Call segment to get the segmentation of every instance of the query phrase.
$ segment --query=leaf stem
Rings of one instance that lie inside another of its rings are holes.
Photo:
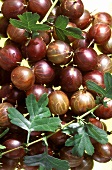
[[[64,124],[60,130],[60,128],[58,129],[54,132],[46,136],[46,140],[47,139],[62,129],[75,121],[76,120],[74,120],[70,121],[70,122],[65,124],[65,126]],[[42,138],[40,138],[32,142],[28,143],[27,143],[26,147],[32,146],[31,145],[43,140],[43,136]]]
[[[60,128],[56,130],[56,131],[46,136],[46,140],[47,139],[53,135],[67,126],[71,124],[77,120],[75,119],[67,123]],[[32,145],[38,142],[43,140],[43,137],[38,139],[34,141],[29,143],[29,140],[30,134],[28,131],[27,141],[26,148],[27,148]],[[96,106],[92,109],[86,112],[82,115],[77,118],[80,119],[81,119],[93,112],[100,106],[100,104]],[[21,148],[23,148],[23,146],[20,146],[20,147],[12,149],[8,151],[1,153],[1,155],[5,155],[5,154],[18,149]]]
[[[27,139],[27,143],[29,143],[30,135],[30,133],[32,132],[28,131]]]
[[[86,112],[82,115],[78,118],[81,119],[93,112],[102,104],[100,104],[96,106],[92,109]]]
[[[61,130],[62,129],[63,129],[67,126],[71,124],[76,121],[75,119],[71,121],[62,126]]]
[[[19,146],[19,147],[11,149],[7,151],[0,153],[0,156],[2,156],[6,154],[16,150],[21,148],[25,148],[23,146]]]
[[[47,136],[46,135],[46,139],[47,139],[59,131],[63,129],[67,126],[71,124],[76,121],[75,119],[71,121],[62,126],[62,128],[61,129],[57,129],[54,133],[52,133]],[[100,104],[96,106],[92,109],[86,112],[81,116],[78,117],[78,119],[82,119],[83,118],[89,114],[95,111],[100,105]],[[29,147],[31,145],[43,140],[43,137],[39,139],[29,143],[25,146]]]
[[[50,8],[45,16],[40,23],[41,24],[42,24],[47,21],[47,19],[51,12],[55,6],[57,4],[58,0],[55,0],[51,7]]]
[[[26,144],[26,147],[28,147],[34,144],[43,140],[43,136],[42,138],[40,138],[32,142]]]
[[[9,129],[10,128],[6,128],[3,133],[0,134],[0,138],[1,138],[6,134],[8,133]]]
[[[44,137],[40,138],[32,142],[28,143],[27,143],[26,147],[32,146],[31,145],[41,141],[44,139],[42,138]],[[47,139],[53,135],[54,134],[61,130],[62,129],[57,129],[56,131],[46,136],[46,140]]]

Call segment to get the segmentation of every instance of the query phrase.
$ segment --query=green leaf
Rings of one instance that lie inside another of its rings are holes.
[[[78,28],[68,27],[67,26],[69,21],[68,17],[62,15],[58,16],[55,22],[54,28],[55,26],[56,33],[59,39],[66,42],[70,42],[69,41],[67,36],[71,36],[75,38],[80,39],[84,38],[82,35],[82,30]]]
[[[46,93],[42,95],[38,101],[37,101],[35,96],[32,94],[28,95],[26,99],[26,103],[27,109],[30,115],[30,120],[32,120],[36,115],[36,120],[38,115],[39,118],[47,117],[51,116],[51,115],[50,111],[48,107],[46,107],[48,104],[48,97]]]
[[[39,36],[39,33],[37,32],[32,32],[32,38],[34,39]],[[26,35],[24,35],[27,37],[30,37]]]
[[[106,144],[108,141],[108,137],[107,133],[103,130],[94,125],[90,123],[89,123],[84,126],[86,126],[88,135],[93,138],[98,142],[102,144]]]
[[[74,146],[74,136],[69,138],[68,138],[65,143],[65,146]]]
[[[76,131],[77,133],[78,128],[82,127],[83,126],[79,123],[78,122],[74,123],[71,123],[71,124],[67,126],[62,129],[63,133],[70,135],[73,135]]]
[[[39,109],[41,107],[46,107],[48,104],[48,94],[46,93],[44,93],[40,98],[38,101],[38,105]]]
[[[7,134],[9,130],[9,128],[7,128],[0,134],[0,138],[1,138]]]
[[[32,12],[26,12],[21,15],[18,15],[18,18],[21,20],[13,19],[11,17],[10,22],[10,23],[16,27],[23,29],[25,29],[29,31],[30,33],[32,31],[30,27],[33,27],[33,24],[35,27],[36,22],[39,20],[40,16],[36,13],[32,14]]]
[[[58,117],[54,117],[46,118],[39,119],[38,117],[35,117],[31,124],[31,127],[30,127],[32,131],[50,131],[54,132],[55,130],[59,128],[61,121]]]
[[[67,139],[66,143],[65,141],[65,146],[73,146],[72,150],[72,154],[75,155],[79,156],[79,157],[83,156],[84,152],[86,151],[88,155],[92,155],[94,152],[94,148],[87,133],[83,131],[83,133],[74,135],[75,136],[69,139]]]
[[[105,73],[104,76],[104,81],[106,89],[106,97],[111,98],[112,100],[112,75],[108,72],[109,73]]]
[[[104,107],[108,107],[107,102],[108,101],[103,101],[102,103]]]
[[[38,26],[37,21],[39,20],[40,16],[36,13],[29,12],[25,12],[21,15],[18,15],[18,17],[20,20],[10,18],[10,23],[14,26],[18,28],[28,30],[26,31],[31,32],[34,31],[32,32],[39,30],[47,30],[51,28],[47,25],[45,24],[39,24]]]
[[[105,97],[112,99],[112,96],[111,89],[107,91],[105,95]]]
[[[21,15],[18,15],[18,17],[25,25],[25,22],[29,22],[26,24],[30,25],[35,24],[40,18],[39,14],[30,12],[25,12]],[[32,17],[33,17],[33,18],[32,19]]]
[[[26,99],[26,104],[30,117],[30,119],[28,120],[17,110],[14,107],[8,108],[8,112],[11,114],[8,114],[9,118],[10,118],[11,122],[12,123],[28,131],[27,140],[27,144],[29,141],[30,133],[33,131],[50,131],[54,132],[56,129],[60,127],[61,119],[60,121],[59,117],[50,117],[51,115],[49,108],[46,107],[46,106],[48,103],[48,97],[46,93],[45,92],[40,98],[38,102],[36,101],[36,97],[32,94],[28,95]]]
[[[86,84],[88,88],[88,89],[92,90],[104,96],[105,96],[106,92],[105,91],[102,87],[98,85],[94,82],[88,80],[87,82],[86,80]]]
[[[87,133],[82,133],[84,134],[79,134],[75,135],[75,141],[74,146],[72,150],[72,154],[75,155],[79,156],[79,157],[83,156],[85,151],[86,151],[88,155],[93,155],[94,151],[94,148]]]
[[[8,108],[8,113],[9,111],[8,117],[10,118],[11,122],[12,123],[20,127],[21,128],[26,130],[29,131],[31,123],[29,123],[31,122],[27,120],[16,108],[12,107]]]
[[[67,161],[63,160],[61,160],[52,156],[48,155],[45,151],[43,154],[40,154],[32,156],[25,156],[24,161],[24,163],[28,166],[37,166],[39,165],[44,167],[44,170],[52,170],[52,168],[56,169],[57,170],[67,170],[71,167],[69,167],[69,163]]]
[[[78,39],[84,39],[83,35],[82,37],[82,33],[81,29],[77,28],[69,27],[67,27],[65,31],[64,29],[64,34],[68,36],[71,36]]]
[[[106,89],[107,90],[111,88],[112,88],[112,75],[108,72],[109,73],[105,73],[104,76],[104,81]]]
[[[5,149],[6,149],[6,147],[0,144],[0,150]]]
[[[103,97],[101,96],[96,96],[95,103],[97,104],[101,104],[104,98],[104,95]]]
[[[44,167],[40,165],[39,168],[39,170],[45,170],[45,167]]]
[[[50,29],[50,28],[51,27],[46,24],[37,24],[34,26],[35,25],[30,26],[30,29],[33,31],[46,31]]]
[[[65,29],[69,22],[69,18],[65,16],[61,15],[59,16],[58,16],[55,22],[55,27],[63,30],[64,29]]]
[[[47,21],[45,22],[52,24],[54,23],[55,19],[53,18],[47,18]]]
[[[63,30],[56,28],[56,33],[59,39],[66,42],[70,42],[69,41],[67,37],[63,32]]]

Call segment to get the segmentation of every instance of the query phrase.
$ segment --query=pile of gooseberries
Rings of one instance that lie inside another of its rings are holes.
[[[59,116],[63,124],[69,123],[76,117],[82,116],[86,111],[93,109],[96,105],[95,99],[99,94],[92,90],[88,89],[86,82],[90,80],[105,89],[104,78],[104,74],[108,72],[112,74],[112,62],[111,58],[112,50],[112,35],[111,31],[112,21],[112,16],[106,12],[99,12],[93,15],[90,11],[86,10],[82,1],[80,0],[58,0],[47,18],[46,22],[52,29],[45,31],[40,30],[35,38],[26,38],[25,29],[23,29],[16,27],[10,23],[10,19],[18,19],[18,15],[28,12],[36,13],[40,15],[40,22],[42,21],[51,8],[55,1],[49,0],[2,0],[0,22],[0,36],[5,39],[4,46],[0,48],[0,130],[1,135],[7,127],[9,130],[4,136],[0,138],[0,144],[5,146],[5,153],[0,160],[1,164],[0,170],[12,170],[16,169],[33,170],[40,168],[37,166],[27,166],[24,162],[24,156],[29,155],[29,156],[41,154],[45,151],[45,145],[40,141],[29,146],[27,151],[22,147],[26,141],[27,132],[26,131],[17,126],[12,124],[8,116],[8,107],[14,107],[27,117],[28,117],[25,101],[26,97],[31,94],[35,95],[37,102],[43,94],[47,92],[49,101],[48,103],[48,107],[54,116]],[[95,149],[93,155],[89,155],[86,153],[81,157],[76,156],[71,154],[72,147],[65,146],[65,142],[70,137],[60,130],[52,135],[48,139],[48,154],[57,158],[68,161],[70,166],[71,170],[92,170],[94,166],[94,161],[101,163],[108,163],[112,158],[112,144],[109,142],[105,144],[101,144],[92,138],[91,141]],[[112,98],[107,103],[107,108],[101,102],[100,105],[94,112],[94,116],[90,114],[84,117],[84,120],[91,123],[107,132],[107,127],[103,120],[112,119]],[[61,40],[58,36],[54,26],[55,19],[60,15],[65,16],[70,19],[67,27],[78,28],[82,31],[83,38],[78,39],[69,35],[67,37],[68,42]],[[42,137],[43,132],[33,131],[30,136],[30,142],[34,141]],[[45,136],[50,135],[52,132],[44,132]],[[97,46],[98,54],[95,47]],[[108,100],[104,97],[104,101]],[[14,150],[10,152],[6,152],[6,151]],[[13,149],[18,147],[18,149],[13,150]]]

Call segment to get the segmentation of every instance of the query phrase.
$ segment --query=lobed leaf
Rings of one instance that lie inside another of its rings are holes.
[[[8,112],[9,112],[8,116],[10,119],[11,123],[12,123],[20,127],[21,128],[26,130],[29,131],[31,123],[29,123],[31,122],[27,120],[16,108],[12,107],[10,107],[9,109],[8,107]]]
[[[106,93],[105,97],[112,99],[112,92],[111,91],[112,89],[109,89]]]
[[[44,93],[40,98],[38,101],[38,105],[39,109],[41,107],[46,107],[48,104],[48,97],[47,93]]]
[[[10,18],[10,23],[14,26],[18,28],[27,30],[28,32],[32,32],[40,30],[49,30],[50,28],[51,27],[45,24],[37,24],[37,20],[38,21],[40,17],[37,13],[27,12],[22,13],[24,14],[18,15],[18,17],[20,20]]]
[[[67,140],[65,143],[65,146],[73,146],[72,150],[72,154],[75,155],[79,156],[79,157],[83,156],[83,155],[86,150],[87,154],[92,155],[94,152],[94,148],[87,133],[83,131],[83,133],[74,135],[75,136],[68,139]]]
[[[46,31],[50,29],[50,28],[51,27],[46,24],[38,24],[30,26],[31,31]]]
[[[106,93],[104,89],[100,86],[95,83],[96,82],[91,81],[87,80],[89,81],[86,81],[86,86],[87,84],[88,89],[92,90],[104,96],[105,96]]]
[[[31,132],[34,131],[50,131],[55,132],[53,131],[57,130],[60,126],[61,119],[60,121],[59,117],[50,117],[51,115],[49,108],[45,107],[48,105],[48,97],[46,93],[40,97],[39,101],[36,101],[36,96],[35,98],[34,94],[30,94],[26,99],[26,104],[30,117],[30,119],[28,120],[17,110],[14,107],[8,108],[8,112],[11,113],[8,115],[12,123],[28,131],[27,140],[28,143],[29,141],[29,137]]]
[[[104,81],[106,89],[107,90],[111,88],[112,88],[112,75],[108,72],[104,74]]]
[[[28,95],[26,99],[26,103],[27,109],[30,115],[30,120],[32,120],[36,117],[34,116],[38,116],[38,118],[48,117],[52,115],[51,114],[50,111],[48,107],[46,107],[48,104],[48,97],[46,93],[44,94],[40,97],[39,101],[37,101],[35,96],[32,94]]]
[[[54,29],[56,30],[56,33],[59,39],[63,41],[68,42],[69,41],[67,37],[63,32],[64,31],[58,28]]]
[[[68,138],[65,143],[65,146],[74,146],[74,136],[69,138]]]
[[[28,25],[35,24],[40,18],[39,14],[30,12],[25,12],[22,14],[18,15],[18,17],[25,25],[25,22],[28,22]]]
[[[111,98],[112,100],[112,75],[108,72],[104,74],[104,81],[106,89],[106,96],[107,98]]]
[[[9,132],[9,128],[7,128],[0,134],[0,138],[1,138],[7,134]]]
[[[44,118],[40,119],[37,117],[35,117],[32,122],[31,125],[30,129],[33,131],[50,131],[54,132],[56,130],[60,127],[61,120],[57,117]]]
[[[71,123],[71,124],[67,126],[62,129],[63,133],[70,135],[73,135],[76,131],[77,133],[77,130],[81,127],[83,126],[79,123],[77,122],[75,123]]]
[[[6,149],[6,146],[0,144],[0,150],[5,149]]]
[[[59,159],[49,155],[45,152],[42,154],[40,154],[32,156],[25,156],[24,161],[24,163],[28,166],[36,166],[40,165],[42,168],[43,166],[43,170],[52,170],[52,168],[53,168],[57,170],[67,170],[71,167],[69,167],[69,163],[66,161],[65,160],[61,160]]]
[[[64,29],[64,34],[68,36],[71,36],[78,39],[84,39],[83,35],[82,37],[82,33],[81,29],[77,28],[69,27],[67,27],[65,31]]]
[[[65,29],[69,22],[69,18],[65,16],[61,15],[59,16],[58,16],[55,22],[55,27],[63,30],[64,29]]]
[[[72,150],[72,154],[75,155],[79,156],[79,157],[83,156],[85,151],[86,151],[88,155],[92,155],[94,152],[94,148],[87,133],[83,133],[83,134],[78,135],[80,134],[75,135],[75,141],[74,146]]]
[[[37,113],[38,109],[37,100],[36,102],[36,97],[32,94],[31,94],[27,96],[26,101],[26,106],[28,111],[30,115],[30,119],[32,120],[35,116]]]
[[[69,41],[67,36],[71,36],[75,38],[80,39],[84,38],[82,35],[82,30],[78,28],[68,27],[67,26],[69,21],[68,17],[62,15],[58,16],[55,22],[54,28],[55,26],[56,33],[59,39],[66,42],[70,42]]]
[[[86,126],[88,135],[93,138],[98,142],[102,144],[106,144],[108,142],[108,138],[107,133],[103,130],[94,125],[90,123],[89,123],[84,126]]]
[[[39,170],[45,170],[45,167],[44,167],[40,165],[39,168]]]

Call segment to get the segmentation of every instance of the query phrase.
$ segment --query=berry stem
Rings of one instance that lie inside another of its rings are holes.
[[[51,7],[50,8],[45,16],[40,23],[41,24],[42,24],[47,21],[47,19],[51,12],[55,6],[57,4],[58,0],[55,0]]]
[[[0,138],[1,138],[6,134],[8,133],[9,129],[10,128],[6,128],[3,133],[0,134]]]
[[[60,128],[56,130],[56,131],[51,134],[47,135],[46,138],[47,139],[53,135],[54,134],[63,129],[69,125],[76,121],[76,119],[73,120],[67,123]],[[78,120],[84,119],[83,118],[91,113],[93,113],[100,105],[100,104],[96,106],[92,109],[86,112],[82,115],[78,117]],[[27,148],[32,145],[38,142],[43,140],[43,136],[42,138],[39,138],[39,139],[29,143],[29,137],[30,133],[28,133],[27,140],[26,148]],[[2,156],[8,153],[18,149],[23,148],[23,146],[21,146],[16,148],[15,148],[1,153],[0,156]]]
[[[31,132],[28,132],[27,139],[27,143],[29,143],[30,135]]]
[[[59,131],[63,129],[69,125],[76,121],[76,119],[75,119],[71,121],[62,126],[60,130],[60,128],[56,130],[56,131],[51,134],[47,136],[46,135],[46,139],[47,139]],[[93,113],[100,105],[100,104],[96,106],[92,109],[86,112],[82,115],[78,117],[78,120],[84,119],[83,118],[91,113]],[[29,143],[27,143],[26,147],[28,147],[33,144],[43,140],[43,136],[42,138],[39,138],[39,139]]]
[[[89,114],[94,112],[101,104],[100,104],[96,106],[92,109],[86,112],[78,118],[82,119]]]
[[[6,154],[16,150],[21,148],[25,148],[23,146],[19,146],[19,147],[11,149],[7,151],[0,153],[0,157]]]
[[[40,138],[32,142],[28,143],[27,143],[26,147],[28,147],[34,144],[43,140],[43,136],[42,138]],[[46,135],[46,139],[47,139],[54,134],[61,130],[62,129],[57,129],[54,133],[50,134],[47,136]]]

